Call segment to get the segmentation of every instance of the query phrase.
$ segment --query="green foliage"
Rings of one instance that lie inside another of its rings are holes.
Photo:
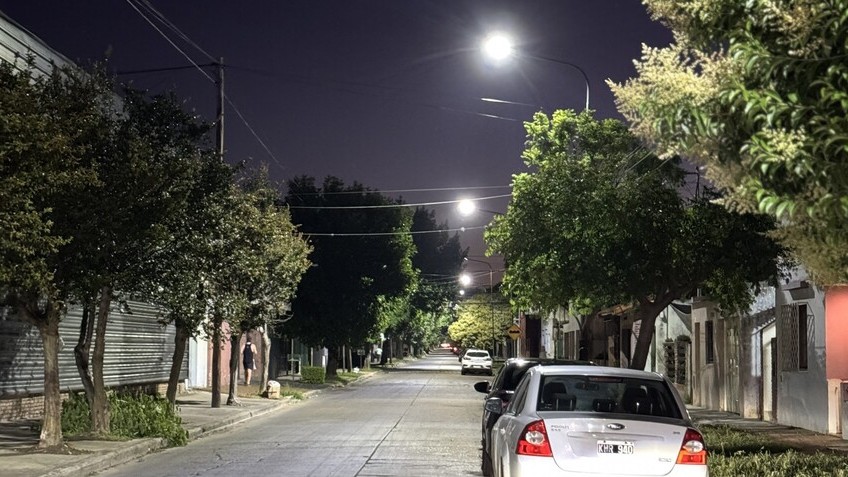
[[[32,69],[31,64],[21,61],[15,66],[4,61],[0,65],[0,190],[0,277],[0,286],[6,293],[37,300],[44,297],[59,298],[56,269],[62,262],[59,255],[60,248],[71,240],[71,231],[57,226],[57,222],[77,205],[65,199],[68,195],[85,189],[97,181],[96,163],[100,154],[101,138],[111,131],[109,113],[111,82],[97,71],[88,74],[73,68],[56,69],[52,74],[44,76]]]
[[[286,203],[291,207],[292,221],[300,226],[303,234],[309,235],[314,251],[310,258],[315,265],[308,269],[299,285],[292,307],[294,318],[286,325],[292,327],[294,334],[310,344],[321,344],[330,348],[332,353],[342,345],[358,344],[379,333],[391,317],[383,312],[405,310],[404,300],[414,288],[416,274],[411,261],[415,249],[409,234],[411,215],[408,210],[398,207],[380,207],[399,203],[357,183],[347,187],[340,179],[328,177],[319,189],[313,178],[301,177],[289,182]]]
[[[184,446],[188,440],[188,433],[182,426],[182,422],[176,407],[165,399],[142,394],[113,393],[109,393],[109,404],[111,413],[110,430],[113,436],[131,439],[149,437],[159,437],[165,439],[170,446]],[[92,431],[89,406],[84,394],[72,393],[63,404],[62,421],[63,434],[72,435],[84,435]]]
[[[665,48],[645,48],[637,68],[638,76],[619,86],[611,83],[619,108],[638,135],[655,144],[662,154],[682,154],[707,167],[708,177],[723,189],[727,207],[760,211],[778,219],[782,226],[779,236],[821,285],[848,282],[848,135],[848,65],[845,39],[848,35],[848,0],[761,1],[705,0],[678,2],[671,0],[646,0],[649,10],[675,32],[677,42]]]
[[[778,477],[789,476],[848,476],[848,458],[841,455],[825,453],[805,454],[792,449],[788,446],[777,444],[770,440],[768,435],[748,433],[725,426],[703,426],[702,431],[710,454],[708,460],[710,475],[715,477],[760,476]]]
[[[404,319],[392,326],[388,331],[392,336],[398,336],[406,343],[412,345],[417,349],[429,349],[437,345],[445,333],[445,328],[454,316],[452,305],[457,293],[456,279],[461,271],[463,258],[467,251],[462,249],[458,233],[451,236],[447,232],[421,233],[412,235],[416,251],[412,261],[414,267],[419,271],[418,283],[409,299],[410,310]],[[437,224],[434,211],[416,207],[411,228],[412,232],[442,230],[449,228],[447,223]]]
[[[321,366],[303,366],[301,369],[301,380],[303,383],[314,384],[323,384],[326,379],[326,369]]]
[[[621,122],[614,120],[596,121],[589,112],[556,111],[551,118],[539,112],[526,126],[528,137],[524,154],[525,164],[534,171],[514,176],[512,201],[506,215],[497,217],[485,235],[490,252],[504,255],[508,267],[503,281],[510,297],[519,307],[547,311],[573,303],[592,310],[622,304],[638,303],[644,338],[638,342],[632,366],[644,365],[657,313],[675,299],[687,296],[698,287],[706,287],[727,314],[746,308],[752,300],[751,285],[777,278],[781,247],[764,235],[773,228],[773,222],[766,217],[729,212],[714,204],[709,193],[688,202],[676,190],[682,184],[683,172],[674,160],[663,161],[645,150]]]
[[[458,318],[448,326],[448,335],[451,340],[462,348],[469,348],[490,349],[493,342],[502,342],[506,331],[513,322],[511,310],[502,295],[496,293],[493,298],[486,294],[477,294],[459,303]],[[491,297],[494,301],[494,308],[489,301]]]
[[[281,387],[280,392],[280,397],[289,397],[296,400],[304,400],[304,394],[302,390],[296,389],[287,384]]]

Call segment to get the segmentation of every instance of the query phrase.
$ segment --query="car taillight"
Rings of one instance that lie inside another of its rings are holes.
[[[543,420],[538,420],[527,425],[522,432],[518,441],[516,451],[517,455],[546,456],[552,456],[551,446],[550,445]]]
[[[707,450],[702,435],[697,431],[691,428],[686,431],[681,448],[678,455],[677,464],[684,464],[707,465]]]

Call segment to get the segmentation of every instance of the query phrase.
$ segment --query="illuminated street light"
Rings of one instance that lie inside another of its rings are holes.
[[[507,58],[516,57],[528,58],[568,66],[577,70],[581,73],[585,82],[586,92],[585,110],[589,110],[590,86],[588,76],[584,70],[576,64],[570,62],[548,57],[528,54],[515,49],[511,40],[507,35],[499,32],[488,36],[483,42],[481,49],[485,56],[499,63],[503,63]]]
[[[503,215],[503,213],[495,211],[478,208],[475,201],[468,199],[464,199],[458,202],[457,208],[458,212],[463,216],[469,216],[473,214],[478,211],[484,212],[496,215]]]
[[[513,42],[508,36],[499,32],[497,32],[490,35],[484,39],[482,47],[484,53],[487,57],[497,61],[502,61],[512,57],[514,53]]]

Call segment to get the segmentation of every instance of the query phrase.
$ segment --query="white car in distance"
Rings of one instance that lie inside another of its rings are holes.
[[[643,371],[597,366],[537,366],[529,370],[521,380],[509,405],[504,411],[496,398],[488,400],[485,407],[491,412],[501,414],[491,431],[491,460],[493,475],[499,477],[543,476],[593,476],[618,477],[631,476],[708,477],[707,452],[702,435],[694,426],[682,400],[673,385],[660,375]]]
[[[471,372],[485,373],[492,376],[492,358],[487,350],[473,349],[466,350],[461,359],[461,374],[464,375]]]

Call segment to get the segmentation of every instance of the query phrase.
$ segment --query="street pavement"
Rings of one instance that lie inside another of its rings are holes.
[[[91,475],[112,467],[126,463],[166,447],[162,439],[149,438],[126,441],[69,440],[68,444],[79,452],[71,454],[46,454],[32,451],[39,438],[34,426],[37,422],[0,422],[0,474],[19,477],[51,477]],[[191,441],[218,432],[224,431],[237,424],[294,404],[290,399],[274,400],[259,398],[240,398],[241,406],[223,406],[211,409],[211,393],[206,391],[193,391],[178,397],[179,411]],[[753,419],[746,419],[734,414],[695,407],[690,407],[690,413],[698,425],[726,425],[750,432],[765,433],[777,441],[807,451],[834,451],[848,455],[848,442],[839,436],[820,434],[814,432]],[[408,360],[397,365],[402,366],[408,364]],[[308,391],[307,395],[322,391]]]

